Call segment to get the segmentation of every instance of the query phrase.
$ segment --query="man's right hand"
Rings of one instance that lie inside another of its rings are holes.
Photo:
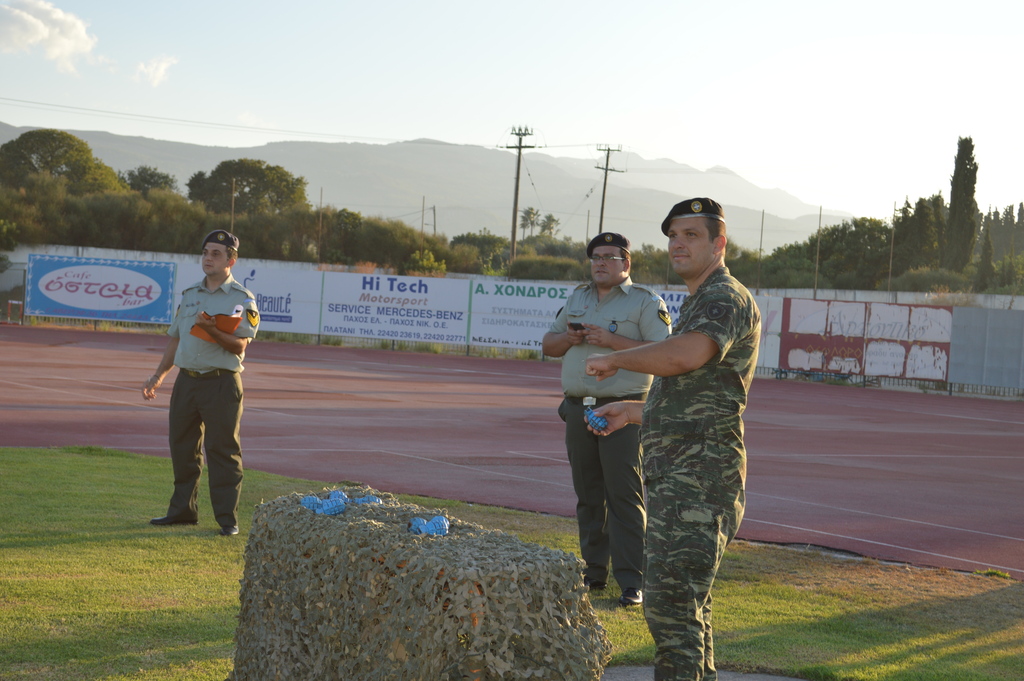
[[[576,330],[569,326],[566,331],[568,341],[572,346],[578,345],[584,342],[586,338],[587,330],[585,327],[579,330]]]
[[[142,388],[142,393],[145,400],[149,401],[155,399],[157,388],[162,384],[162,377],[155,374],[147,379]]]
[[[614,402],[594,409],[592,413],[594,417],[604,417],[607,421],[607,425],[604,429],[598,430],[592,427],[587,419],[585,414],[584,421],[588,423],[588,430],[599,435],[608,435],[622,428],[630,423],[629,417],[630,407],[630,402]]]

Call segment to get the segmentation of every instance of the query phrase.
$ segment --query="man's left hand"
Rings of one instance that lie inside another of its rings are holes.
[[[613,333],[604,328],[593,324],[584,324],[585,328],[584,337],[585,342],[591,345],[608,348],[612,347],[612,339]]]
[[[609,355],[593,354],[587,358],[585,370],[587,375],[596,377],[599,382],[615,374],[618,370],[609,359]]]

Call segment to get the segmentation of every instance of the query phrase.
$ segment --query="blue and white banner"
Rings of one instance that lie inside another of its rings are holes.
[[[351,336],[403,341],[466,344],[469,325],[469,280],[386,275],[327,272],[324,276],[323,303],[320,332],[325,335]]]
[[[261,317],[259,332],[272,331],[315,335],[320,333],[319,326],[324,273],[317,271],[303,271],[271,268],[266,266],[252,267],[236,267],[232,273],[236,280],[253,293]]]
[[[175,264],[170,262],[137,261],[41,255],[31,254],[27,260],[25,315],[170,324],[173,316]]]

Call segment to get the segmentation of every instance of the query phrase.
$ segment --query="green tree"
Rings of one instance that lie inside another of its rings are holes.
[[[681,279],[670,266],[667,249],[659,248],[650,244],[643,244],[638,249],[635,245],[631,254],[630,278],[636,283],[656,286],[672,284],[676,285],[684,283]]]
[[[50,129],[41,129],[27,132],[0,146],[0,181],[14,188],[24,187],[31,175],[44,174],[67,179],[69,194],[78,195],[107,191],[119,192],[126,190],[126,186],[119,180],[114,170],[95,158],[89,145],[81,139],[62,131]]]
[[[974,148],[972,137],[959,138],[954,171],[951,181],[951,192],[948,224],[940,236],[940,262],[943,268],[960,272],[971,260],[978,230],[977,218],[978,210],[975,195],[978,165],[974,157]]]
[[[551,256],[561,258],[575,259],[583,263],[586,258],[586,246],[581,242],[574,241],[568,236],[560,238],[550,231],[525,238],[520,244],[521,251],[517,252],[517,258],[519,253]]]
[[[725,263],[732,275],[753,291],[764,284],[758,277],[758,251],[745,248],[734,242],[727,241]]]
[[[509,277],[516,279],[560,281],[573,281],[582,282],[590,279],[590,269],[588,265],[576,258],[559,257],[546,255],[518,255],[510,268]]]
[[[936,269],[930,268],[920,268],[910,270],[893,279],[892,290],[899,291],[928,292],[968,292],[971,288],[970,282],[964,274],[940,268]]]
[[[264,161],[251,159],[222,161],[209,175],[202,171],[195,173],[187,183],[189,200],[202,201],[210,212],[227,213],[232,212],[232,191],[234,196],[234,214],[278,213],[297,205],[309,208],[306,193],[307,180],[302,177],[296,177],[280,166],[271,165]]]
[[[443,277],[446,272],[446,263],[443,261],[438,261],[431,251],[418,251],[413,252],[400,272],[402,274],[416,276],[432,276]]]
[[[992,240],[991,230],[984,230],[982,238],[982,247],[975,280],[975,292],[982,293],[994,286],[996,282],[996,272],[993,257],[994,250]]]
[[[938,235],[944,223],[943,216],[945,205],[941,194],[937,194],[927,199],[920,197],[912,209],[908,200],[894,220],[894,229],[892,251],[892,271],[894,278],[911,269],[930,268],[938,265]]]
[[[453,237],[450,242],[450,246],[453,250],[461,246],[470,246],[477,249],[481,265],[480,273],[494,275],[505,271],[508,264],[510,248],[510,238],[493,234],[486,229],[482,229],[479,233],[467,233]]]
[[[539,223],[539,229],[541,234],[549,234],[553,235],[557,233],[558,229],[557,228],[560,223],[561,222],[550,213],[547,213]]]
[[[174,176],[160,171],[154,167],[142,165],[134,169],[118,173],[118,178],[132,190],[140,192],[145,196],[153,189],[160,189],[172,192],[178,192],[177,182]]]
[[[806,242],[790,244],[776,248],[771,255],[763,259],[761,271],[762,287],[769,288],[813,288],[815,281],[815,250],[810,247],[812,238],[816,241],[814,236]],[[818,284],[820,288],[829,288],[829,282],[819,275]]]
[[[520,226],[524,235],[529,230],[531,236],[535,228],[539,225],[541,217],[540,212],[536,209],[532,207],[528,207],[520,210]]]
[[[12,250],[17,246],[18,240],[18,229],[17,225],[4,219],[0,219],[0,250],[4,250],[8,251]]]
[[[67,206],[69,200],[68,181],[65,177],[57,177],[47,174],[32,173],[28,176],[21,187],[0,186],[0,215],[18,225],[20,244],[67,244],[68,213]]]

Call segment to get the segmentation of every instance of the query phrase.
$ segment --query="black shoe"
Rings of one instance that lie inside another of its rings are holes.
[[[622,591],[622,594],[618,600],[619,604],[625,607],[643,604],[643,596],[641,590],[634,588],[627,588]]]
[[[174,525],[178,524],[187,525],[194,525],[198,524],[198,519],[191,519],[173,518],[167,516],[150,519],[150,524],[159,526]]]
[[[588,590],[593,591],[603,591],[606,587],[606,582],[584,577],[584,585]]]
[[[219,533],[222,536],[231,536],[239,534],[239,528],[236,526],[222,526],[222,527]]]

